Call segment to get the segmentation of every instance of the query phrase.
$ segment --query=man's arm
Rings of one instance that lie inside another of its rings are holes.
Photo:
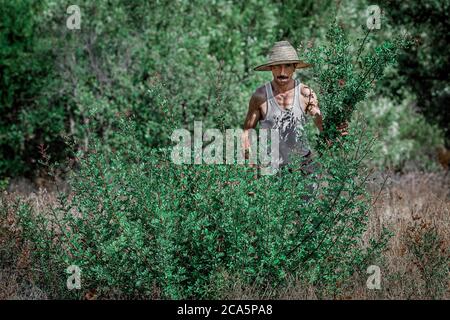
[[[261,95],[261,93],[257,90],[252,96],[250,100],[247,115],[243,127],[242,144],[244,152],[247,159],[247,152],[250,147],[249,134],[249,129],[253,129],[256,128],[257,124],[261,117],[261,111],[260,107],[264,100]]]

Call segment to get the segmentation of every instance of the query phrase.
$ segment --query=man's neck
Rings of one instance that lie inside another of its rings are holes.
[[[283,93],[284,93],[292,89],[295,85],[295,83],[294,79],[290,79],[290,81],[284,85],[277,84],[275,80],[272,80],[272,85],[275,90],[276,94]]]

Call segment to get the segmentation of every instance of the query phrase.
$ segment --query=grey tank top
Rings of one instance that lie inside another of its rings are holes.
[[[295,80],[294,98],[293,103],[290,107],[283,109],[279,106],[273,94],[271,83],[269,82],[265,84],[267,103],[267,110],[265,118],[259,122],[262,129],[275,129],[279,131],[279,165],[282,166],[292,161],[294,157],[302,157],[307,155],[310,151],[306,135],[305,128],[306,118],[302,108],[303,106],[300,97],[300,80]]]

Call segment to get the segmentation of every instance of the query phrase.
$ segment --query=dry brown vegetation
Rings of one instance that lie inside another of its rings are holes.
[[[396,176],[390,176],[381,192],[374,186],[373,191],[376,201],[371,212],[369,226],[364,240],[380,235],[383,225],[393,232],[388,246],[378,264],[381,270],[381,290],[370,290],[366,288],[367,273],[356,274],[350,282],[341,284],[342,293],[332,296],[317,296],[315,288],[294,280],[290,281],[291,285],[280,290],[268,290],[262,297],[254,288],[242,286],[236,281],[234,287],[228,288],[223,292],[223,299],[253,299],[257,298],[296,299],[315,299],[319,298],[336,299],[450,299],[449,283],[450,213],[450,182],[448,176],[442,173],[422,173],[417,172]],[[43,189],[33,190],[23,181],[15,181],[0,197],[1,222],[0,220],[0,299],[45,299],[50,295],[33,284],[33,272],[37,272],[30,263],[30,252],[20,236],[20,231],[16,223],[14,197],[19,196],[29,199],[38,210],[56,203],[54,192]]]

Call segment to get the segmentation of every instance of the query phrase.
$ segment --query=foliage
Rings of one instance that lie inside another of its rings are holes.
[[[131,143],[114,153],[95,152],[100,149],[93,145],[94,152],[85,154],[81,158],[80,171],[72,178],[73,197],[69,200],[65,194],[60,194],[59,205],[46,212],[20,211],[20,217],[26,238],[32,241],[35,261],[48,277],[44,285],[60,288],[59,294],[66,296],[68,292],[64,290],[67,266],[74,264],[82,269],[83,288],[107,295],[119,290],[124,297],[150,297],[155,285],[162,290],[163,297],[175,299],[184,298],[218,298],[217,293],[235,277],[248,284],[257,285],[263,290],[265,285],[280,285],[286,282],[286,275],[301,276],[315,284],[324,292],[337,289],[336,284],[343,281],[368,260],[373,259],[383,246],[383,242],[374,242],[365,250],[358,239],[365,229],[369,202],[364,186],[369,173],[360,171],[361,160],[369,151],[371,143],[360,140],[347,144],[343,149],[337,146],[321,158],[321,168],[309,177],[300,171],[281,176],[265,176],[255,179],[253,168],[232,165],[175,165],[167,158],[169,150],[154,150],[151,155],[144,154],[132,122],[125,122],[120,135]],[[321,185],[314,190],[313,183]]]
[[[373,89],[375,81],[382,78],[385,68],[389,65],[395,63],[400,50],[407,47],[410,42],[404,36],[400,36],[391,41],[386,41],[367,54],[363,54],[365,40],[372,30],[368,29],[356,52],[352,52],[348,36],[336,20],[327,33],[328,44],[305,50],[309,62],[314,65],[314,79],[318,86],[320,104],[324,120],[324,138],[333,139],[339,134],[336,126],[350,120],[358,102],[362,101]]]
[[[58,154],[63,151],[57,144],[59,132],[64,126],[63,112],[59,106],[40,94],[46,91],[49,85],[49,77],[53,74],[52,63],[52,55],[48,53],[51,44],[40,40],[39,36],[43,20],[39,14],[45,7],[44,1],[1,1],[0,3],[2,9],[0,15],[0,110],[1,114],[0,123],[0,175],[8,174],[15,175],[25,172],[35,165],[36,159],[34,155],[38,143],[47,142]]]
[[[161,79],[166,85],[165,90],[171,94],[171,107],[187,128],[194,119],[201,117],[212,125],[220,115],[227,124],[239,124],[244,116],[248,90],[256,85],[259,77],[250,77],[251,68],[261,61],[268,44],[274,41],[277,28],[276,12],[281,4],[274,3],[267,5],[258,1],[237,2],[183,1],[139,1],[79,2],[81,13],[81,30],[68,30],[64,23],[68,16],[60,2],[52,0],[14,2],[3,1],[0,64],[2,68],[2,108],[0,174],[8,176],[23,174],[31,175],[37,166],[39,158],[37,147],[41,144],[49,145],[49,153],[54,161],[65,159],[67,148],[61,138],[61,134],[71,136],[79,142],[78,149],[85,149],[92,134],[102,138],[106,149],[116,148],[121,143],[114,138],[114,130],[118,123],[118,114],[135,115],[144,139],[154,146],[164,145],[167,141],[160,129],[161,113],[158,102],[148,95],[148,89]],[[221,100],[227,108],[221,111],[213,107]],[[94,125],[91,132],[85,131],[87,121]],[[257,20],[253,12],[259,12]]]
[[[123,120],[115,135],[123,142],[122,148],[107,153],[101,146],[103,141],[93,138],[89,153],[78,153],[80,168],[70,180],[74,195],[69,201],[63,193],[60,197],[60,206],[51,209],[51,214],[35,216],[31,211],[23,210],[21,217],[25,232],[35,245],[34,251],[37,261],[51,261],[52,268],[45,271],[60,283],[65,265],[76,264],[82,269],[85,287],[106,294],[118,288],[125,297],[150,296],[155,285],[162,290],[163,298],[213,298],[234,278],[262,289],[268,285],[284,285],[287,276],[301,277],[318,286],[319,294],[339,291],[339,284],[375,257],[385,245],[385,238],[374,240],[365,248],[359,239],[366,229],[370,200],[364,186],[371,173],[362,162],[371,152],[373,141],[362,122],[355,122],[348,136],[326,148],[321,146],[320,157],[314,160],[312,173],[306,174],[298,159],[276,175],[256,177],[252,167],[226,164],[216,165],[174,164],[169,157],[172,148],[149,149],[139,138],[139,128],[134,121]],[[342,30],[333,25],[330,30],[339,36],[329,38],[330,46],[342,50],[345,37]],[[162,126],[169,129],[180,127],[181,123],[172,110],[167,109]],[[349,68],[345,60],[330,59],[327,70]],[[342,74],[327,71],[322,79],[321,85],[336,82]],[[326,112],[336,114],[342,107],[343,100],[325,108]],[[378,59],[374,68],[381,73],[388,59]],[[328,101],[335,92],[331,90],[324,93],[323,100]],[[330,50],[327,46],[320,50]]]
[[[449,127],[450,117],[444,106],[449,106],[450,92],[448,79],[449,61],[448,55],[450,51],[449,44],[449,24],[448,13],[450,9],[450,0],[431,0],[404,2],[382,0],[379,5],[384,8],[386,29],[407,30],[415,42],[415,46],[399,55],[399,67],[395,69],[382,85],[386,88],[382,91],[394,97],[399,101],[404,98],[405,89],[416,97],[417,102],[416,107],[426,118],[429,123],[438,125],[444,133],[446,146],[449,147],[450,135]]]
[[[381,170],[386,168],[393,171],[424,170],[434,170],[439,169],[438,164],[435,160],[438,147],[444,145],[444,135],[441,129],[436,125],[431,125],[422,114],[416,113],[410,105],[414,103],[413,96],[399,103],[394,100],[386,97],[376,97],[374,95],[360,105],[361,112],[364,113],[368,122],[368,126],[378,137],[377,142],[374,147],[374,156],[369,164]],[[374,105],[378,107],[373,108]]]
[[[252,67],[262,62],[270,44],[277,40],[289,39],[295,47],[326,42],[327,23],[337,13],[349,32],[351,46],[340,53],[352,49],[354,32],[365,18],[366,0],[339,3],[337,12],[333,1],[274,1],[267,3],[256,1],[160,1],[156,2],[119,0],[104,2],[80,1],[81,18],[81,30],[68,30],[64,23],[68,16],[60,1],[50,0],[2,1],[0,48],[1,88],[0,106],[2,113],[0,124],[0,176],[34,175],[39,167],[38,145],[46,144],[53,161],[60,161],[70,155],[70,150],[60,136],[68,135],[78,142],[77,149],[86,149],[91,135],[103,138],[105,150],[115,149],[122,143],[113,136],[118,124],[118,115],[135,115],[143,137],[153,148],[167,144],[167,137],[160,127],[162,114],[158,96],[147,92],[160,80],[166,85],[158,90],[170,95],[170,107],[183,126],[190,129],[194,119],[202,118],[209,125],[216,127],[220,119],[228,126],[240,125],[245,114],[250,92],[270,75],[252,72]],[[344,92],[338,94],[337,99],[351,99],[345,103],[352,109],[363,91],[367,91],[366,82],[359,89],[352,84],[362,79],[357,66],[350,70],[344,62],[342,70],[335,70],[346,82]],[[411,83],[420,83],[410,74],[399,77],[394,68],[380,92],[395,96],[400,80],[407,77]],[[398,27],[390,23],[387,28],[384,21],[382,30],[373,32],[378,37],[385,34],[388,39],[395,33],[385,33]],[[371,59],[388,58],[388,53],[397,54],[382,45]],[[301,77],[304,82],[314,84],[312,71],[305,70]],[[429,98],[419,105],[427,113],[429,102],[435,105],[437,100]],[[370,69],[371,61],[362,61],[361,70]],[[372,33],[366,40],[367,47],[372,48],[375,42],[371,40]],[[87,131],[83,125],[89,121],[92,125],[92,132]],[[325,108],[331,101],[323,100],[322,104]],[[376,77],[377,69],[368,73]],[[348,55],[337,59],[351,59]],[[403,71],[414,68],[401,67]],[[223,110],[217,107],[222,102]],[[398,12],[390,9],[389,14]]]

